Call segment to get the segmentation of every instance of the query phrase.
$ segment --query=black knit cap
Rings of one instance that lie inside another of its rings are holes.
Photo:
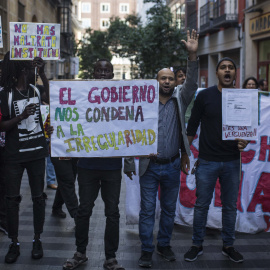
[[[232,62],[232,63],[234,66],[235,70],[237,70],[235,62],[230,58],[229,57],[225,57],[221,59],[220,59],[218,63],[217,62],[216,70],[217,72],[219,65],[220,65],[222,61],[228,61]]]

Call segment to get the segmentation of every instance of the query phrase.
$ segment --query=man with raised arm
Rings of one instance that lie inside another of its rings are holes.
[[[187,174],[189,169],[189,160],[190,150],[186,134],[185,121],[185,112],[197,88],[198,67],[197,54],[199,36],[196,31],[192,30],[191,34],[187,30],[187,41],[181,41],[185,44],[189,57],[187,65],[187,76],[184,84],[176,87],[176,81],[174,73],[168,68],[161,69],[156,76],[159,83],[159,111],[158,134],[158,145],[157,154],[153,154],[146,158],[140,158],[139,163],[140,188],[141,198],[141,207],[139,219],[139,235],[142,243],[141,248],[141,256],[138,263],[140,267],[145,267],[150,268],[152,265],[152,254],[155,248],[153,244],[153,231],[155,220],[155,212],[158,187],[160,184],[160,196],[161,214],[157,239],[157,253],[161,255],[166,261],[175,261],[175,255],[171,248],[170,243],[173,229],[177,197],[178,197],[180,184],[180,170]],[[124,171],[132,180],[132,175],[135,171],[134,158],[126,158],[125,163]]]

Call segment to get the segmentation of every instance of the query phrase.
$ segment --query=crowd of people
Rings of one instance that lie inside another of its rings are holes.
[[[0,227],[12,240],[5,258],[5,263],[14,263],[20,255],[20,244],[18,236],[19,216],[19,206],[21,201],[20,188],[24,170],[27,171],[33,204],[33,222],[34,228],[32,254],[32,259],[39,259],[43,257],[42,243],[40,239],[45,219],[45,197],[44,189],[45,169],[45,159],[47,159],[47,187],[56,189],[52,210],[52,214],[65,219],[66,213],[61,209],[64,203],[70,215],[74,219],[76,247],[74,255],[63,264],[63,269],[74,269],[88,260],[86,250],[89,239],[89,225],[94,205],[100,190],[105,207],[106,225],[104,235],[105,258],[103,268],[110,270],[125,270],[118,262],[116,256],[119,244],[119,200],[121,187],[122,171],[131,179],[135,172],[134,157],[126,158],[122,169],[122,158],[74,158],[48,157],[49,149],[49,141],[45,138],[40,106],[44,102],[49,104],[49,85],[44,70],[45,62],[37,57],[32,61],[18,61],[10,60],[9,51],[5,56],[2,66],[0,100],[0,129],[1,133],[0,144]],[[196,201],[194,211],[192,246],[184,255],[184,260],[189,262],[196,260],[198,256],[203,254],[203,244],[209,206],[211,202],[215,185],[218,178],[221,186],[222,214],[222,253],[234,262],[243,262],[243,256],[234,248],[236,213],[236,205],[240,179],[240,154],[249,142],[241,139],[230,141],[222,141],[222,88],[233,88],[236,77],[236,63],[227,57],[220,60],[216,67],[217,85],[208,88],[197,95],[187,128],[185,124],[185,113],[197,90],[198,66],[197,50],[199,37],[196,31],[187,32],[187,40],[182,40],[188,53],[187,69],[178,69],[173,72],[168,67],[158,71],[159,93],[158,148],[156,154],[151,154],[147,157],[140,157],[139,164],[141,207],[139,218],[139,235],[141,242],[141,255],[138,262],[140,267],[150,268],[153,264],[152,255],[155,250],[153,232],[155,220],[156,194],[160,185],[160,198],[161,212],[156,250],[167,262],[176,261],[176,256],[170,244],[173,230],[176,206],[180,185],[180,171],[189,174],[190,168],[189,159],[191,145],[198,128],[201,124],[199,143],[199,157],[193,169],[196,176]],[[109,80],[114,78],[113,65],[107,59],[99,59],[94,66],[93,78]],[[257,82],[256,78],[250,77],[243,83],[243,88],[259,88],[263,90],[266,84],[264,80]],[[36,85],[36,70],[43,84],[42,88]],[[79,188],[78,198],[75,190],[75,182],[77,178]],[[55,131],[50,126],[46,131],[50,135]],[[56,178],[58,186],[54,185]]]

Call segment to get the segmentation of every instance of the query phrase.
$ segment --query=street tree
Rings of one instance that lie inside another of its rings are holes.
[[[172,15],[169,9],[162,0],[145,0],[144,3],[151,2],[154,4],[147,12],[148,19],[147,24],[143,26],[139,17],[131,15],[126,18],[126,22],[121,21],[119,18],[112,18],[110,24],[108,31],[108,41],[112,53],[122,57],[129,58],[133,66],[137,66],[139,71],[137,75],[132,74],[132,77],[149,78],[154,78],[159,70],[162,68],[172,66],[186,59],[186,55],[183,44],[180,42],[184,37],[183,32],[173,24]]]
[[[79,77],[83,79],[89,79],[93,78],[94,64],[98,59],[105,58],[109,60],[112,60],[112,55],[108,47],[107,38],[107,32],[95,31],[89,28],[84,35],[82,40],[79,41],[77,48],[78,55],[80,58],[80,70]]]

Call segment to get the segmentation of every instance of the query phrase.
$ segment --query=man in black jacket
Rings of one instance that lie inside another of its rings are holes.
[[[208,211],[212,198],[214,189],[218,178],[221,186],[222,214],[222,232],[223,246],[222,253],[230,258],[233,262],[243,262],[243,257],[233,246],[235,238],[236,206],[239,188],[241,168],[240,153],[245,148],[248,142],[239,138],[234,141],[222,141],[222,88],[233,88],[236,77],[236,66],[233,60],[229,58],[223,58],[218,63],[216,69],[216,75],[218,79],[218,85],[211,87],[200,92],[195,100],[190,119],[188,124],[187,133],[190,145],[195,137],[198,126],[201,124],[199,143],[199,155],[196,172],[196,194],[197,198],[194,210],[193,233],[193,245],[184,256],[186,261],[193,261],[204,252],[202,245],[205,232]]]

